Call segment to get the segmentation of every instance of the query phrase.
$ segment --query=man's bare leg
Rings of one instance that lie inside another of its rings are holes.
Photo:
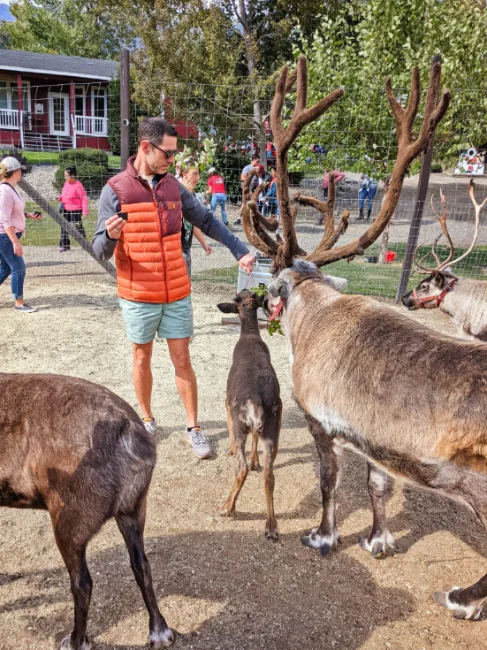
[[[187,415],[187,427],[191,428],[198,425],[197,412],[198,407],[197,386],[197,380],[191,362],[189,349],[190,337],[182,339],[166,339],[168,346],[170,355],[175,371],[176,387],[185,407]]]
[[[133,383],[136,395],[142,414],[142,418],[152,418],[151,403],[151,397],[153,381],[151,366],[151,362],[153,343],[152,341],[145,344],[139,344],[133,343]]]

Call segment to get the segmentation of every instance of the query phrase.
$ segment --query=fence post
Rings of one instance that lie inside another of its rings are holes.
[[[121,170],[125,170],[129,156],[129,142],[130,120],[130,58],[128,49],[122,49],[120,55],[120,129],[121,138],[120,142],[121,160]]]
[[[116,278],[116,268],[109,262],[103,262],[97,259],[92,246],[90,242],[84,237],[80,233],[77,229],[49,204],[49,202],[31,185],[23,177],[19,182],[19,187],[44,211],[59,225],[68,232],[69,236],[75,239],[86,252],[106,271],[114,278]]]
[[[426,151],[422,154],[422,158],[416,199],[408,237],[398,290],[396,296],[396,302],[399,303],[406,290],[411,272],[414,255],[417,245],[423,213],[424,205],[428,191],[434,143],[434,135],[432,135]],[[432,63],[441,62],[441,55],[435,55],[432,59]]]

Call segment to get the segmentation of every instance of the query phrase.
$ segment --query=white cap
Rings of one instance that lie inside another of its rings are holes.
[[[4,157],[4,159],[0,161],[0,166],[2,166],[5,172],[12,172],[21,169],[26,169],[15,157],[11,156]]]
[[[208,171],[208,174],[210,174],[214,172],[216,172],[216,168],[212,167],[210,167]]]

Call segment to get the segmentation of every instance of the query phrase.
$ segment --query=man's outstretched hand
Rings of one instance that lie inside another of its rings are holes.
[[[255,256],[250,253],[248,253],[238,260],[238,263],[240,267],[241,268],[248,273],[251,273],[253,269],[255,261]]]

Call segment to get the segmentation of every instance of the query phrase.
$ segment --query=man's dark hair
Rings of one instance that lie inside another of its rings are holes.
[[[140,144],[142,140],[147,140],[159,144],[165,135],[172,136],[177,136],[177,131],[165,118],[157,117],[147,117],[143,119],[138,128],[138,144]]]
[[[65,168],[65,171],[68,172],[69,176],[73,177],[77,177],[77,170],[75,166],[70,166]]]
[[[254,154],[251,159],[252,161],[256,160],[260,160],[260,156],[256,154]]]

